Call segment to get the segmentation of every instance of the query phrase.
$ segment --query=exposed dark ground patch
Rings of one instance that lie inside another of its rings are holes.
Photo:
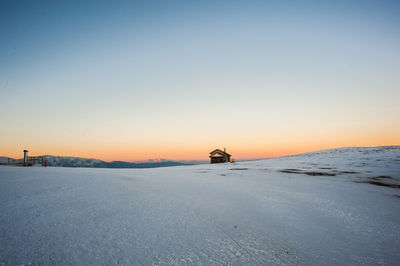
[[[279,171],[285,173],[289,173],[304,174],[314,176],[334,176],[338,174],[359,174],[359,172],[351,171],[344,171],[332,170],[332,172],[328,172],[312,171],[307,171],[296,169],[284,169]],[[333,168],[320,168],[318,169],[330,170]]]
[[[312,171],[314,172],[303,172],[304,174],[312,176],[334,176],[337,174],[333,173],[322,172],[318,172]]]
[[[280,172],[287,173],[301,173],[301,170],[297,169],[282,169],[284,170],[280,170]]]
[[[304,171],[297,169],[282,169],[284,170],[280,170],[280,172],[285,173],[303,174],[309,175],[312,176],[334,176],[337,174],[333,173],[324,172],[308,171]]]
[[[357,174],[360,172],[350,171],[340,171],[340,173],[345,174]]]
[[[231,170],[248,170],[248,168],[230,168],[232,169],[228,169]]]
[[[374,185],[387,187],[400,189],[400,184],[389,183],[381,181],[383,180],[394,179],[390,176],[378,176],[376,177],[369,177],[368,180],[364,180],[354,181],[356,183],[366,183]]]
[[[338,174],[359,174],[359,172],[351,171],[333,171],[336,172]]]
[[[390,176],[379,176],[376,178],[385,179],[392,179],[392,177]]]
[[[392,177],[390,176],[378,176],[376,177],[370,177],[367,179],[379,181],[382,179],[392,179]]]
[[[400,195],[394,195],[395,197],[400,198]]]
[[[388,187],[392,188],[396,188],[399,189],[400,187],[400,185],[396,184],[392,184],[386,183],[380,181],[374,180],[367,180],[365,181],[353,181],[356,183],[366,183],[375,185],[380,186]]]

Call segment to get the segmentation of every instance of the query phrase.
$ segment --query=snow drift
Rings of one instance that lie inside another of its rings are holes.
[[[326,265],[357,264],[397,264],[400,260],[400,192],[398,188],[400,177],[400,146],[368,148],[342,148],[273,159],[231,164],[183,166],[165,168],[143,169],[100,169],[0,167],[0,264],[58,264],[103,265],[120,264],[124,265],[141,264],[210,265],[233,264],[237,265],[282,264]]]

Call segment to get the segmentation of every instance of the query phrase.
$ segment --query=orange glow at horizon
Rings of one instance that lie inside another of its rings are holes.
[[[28,149],[31,156],[43,155],[66,156],[89,158],[98,159],[106,161],[136,161],[159,158],[173,160],[208,160],[209,152],[216,148],[221,149],[225,148],[236,160],[240,160],[277,157],[301,153],[342,147],[361,146],[376,146],[399,145],[400,141],[399,136],[387,135],[386,138],[367,136],[356,136],[339,139],[322,137],[310,139],[297,139],[297,138],[278,140],[279,139],[266,139],[256,138],[252,140],[243,139],[229,140],[225,141],[223,145],[217,144],[213,145],[208,143],[194,143],[191,145],[178,145],[174,143],[169,145],[162,143],[150,145],[141,144],[143,145],[131,144],[102,142],[88,143],[81,143],[77,145],[62,145],[54,143],[39,143],[32,145],[27,144],[16,147],[11,144],[2,145],[1,153],[0,155],[15,158],[21,158],[23,149]]]
[[[337,118],[328,112],[309,115],[309,109],[304,109],[305,116],[298,114],[295,118],[291,112],[287,115],[281,112],[279,117],[271,116],[264,120],[264,115],[268,111],[260,111],[258,116],[241,116],[237,115],[223,121],[206,118],[210,113],[204,113],[200,124],[191,117],[175,118],[149,117],[159,123],[150,123],[146,120],[135,120],[135,124],[129,123],[130,117],[121,117],[117,120],[106,119],[86,121],[66,120],[49,123],[45,121],[37,121],[31,122],[27,120],[21,125],[28,125],[23,130],[15,123],[1,129],[0,133],[4,136],[0,140],[0,156],[7,156],[15,158],[21,158],[23,149],[29,150],[30,155],[43,155],[70,156],[99,159],[107,161],[135,161],[158,158],[173,160],[208,160],[209,152],[217,148],[221,149],[225,148],[237,160],[274,157],[333,148],[356,146],[375,146],[396,145],[400,144],[400,123],[396,123],[396,118],[390,118],[389,114],[397,109],[388,109],[379,116],[365,118],[364,114],[360,116],[342,114]]]

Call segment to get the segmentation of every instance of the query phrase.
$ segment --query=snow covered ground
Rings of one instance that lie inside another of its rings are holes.
[[[143,264],[210,265],[231,264],[235,265],[286,264],[321,265],[368,264],[399,265],[400,258],[400,146],[372,148],[345,148],[265,160],[231,164],[186,166],[146,169],[113,169],[0,167],[0,265],[31,264],[50,265],[122,265]]]

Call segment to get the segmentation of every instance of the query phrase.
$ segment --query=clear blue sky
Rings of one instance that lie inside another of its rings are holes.
[[[210,149],[226,146],[239,158],[270,156],[339,146],[400,144],[400,1],[76,1],[0,1],[0,12],[0,155],[17,156],[24,147],[40,153],[132,160],[154,157],[183,158],[204,158]]]

